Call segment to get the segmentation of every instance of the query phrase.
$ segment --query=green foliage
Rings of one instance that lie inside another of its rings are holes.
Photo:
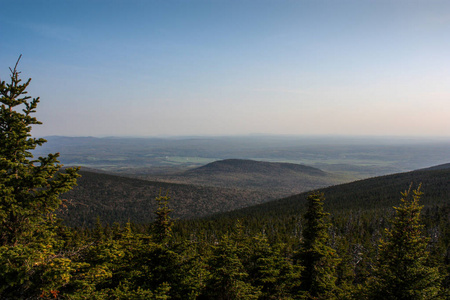
[[[288,258],[283,255],[282,250],[283,245],[278,244],[272,245],[264,234],[258,234],[249,241],[251,245],[249,261],[247,263],[247,268],[250,280],[252,285],[262,290],[259,299],[292,299],[292,293],[298,286],[301,268],[294,266]]]
[[[221,300],[236,299],[257,299],[260,293],[259,289],[252,286],[248,281],[248,275],[240,258],[239,252],[240,254],[242,244],[231,236],[227,234],[222,237],[218,244],[213,247],[213,252],[208,262],[209,268],[211,274],[206,286],[205,296],[209,299],[217,299]]]
[[[113,299],[120,300],[166,300],[172,298],[168,294],[170,290],[170,286],[167,284],[163,284],[154,291],[147,290],[140,287],[138,287],[135,289],[131,289],[127,281],[120,283],[118,287],[114,289],[108,297]]]
[[[61,165],[58,164],[58,154],[50,154],[46,157],[33,158],[31,151],[47,141],[31,137],[31,130],[33,125],[41,124],[33,115],[40,99],[28,97],[26,91],[31,79],[22,84],[16,64],[10,75],[10,82],[0,81],[0,235],[0,298],[18,297],[32,297],[42,294],[57,294],[58,288],[68,283],[73,266],[69,257],[58,252],[59,243],[56,239],[54,231],[55,211],[61,203],[60,194],[69,190],[76,184],[77,168],[70,168],[60,173]]]
[[[196,299],[205,286],[204,281],[207,275],[205,264],[192,243],[174,244],[169,237],[164,238],[164,243],[160,243],[158,239],[144,232],[140,232],[129,222],[123,227],[116,224],[109,233],[99,222],[93,230],[87,232],[86,240],[92,240],[92,244],[79,256],[80,262],[86,263],[86,268],[80,268],[61,292],[72,299],[82,299],[87,296],[99,299],[147,299]]]
[[[76,169],[72,168],[66,169],[64,173],[58,172],[61,167],[58,163],[58,154],[53,154],[33,160],[33,156],[30,151],[43,144],[45,140],[30,137],[32,125],[42,124],[36,118],[32,116],[39,102],[39,98],[34,98],[30,101],[31,97],[26,95],[26,91],[31,79],[22,84],[15,66],[11,71],[10,84],[0,80],[0,145],[0,204],[0,245],[13,245],[33,239],[33,234],[29,231],[34,231],[52,220],[54,212],[59,206],[61,202],[59,195],[69,190],[75,185],[77,176]]]
[[[402,193],[401,203],[398,207],[394,207],[396,213],[390,229],[386,229],[385,235],[385,239],[380,242],[379,247],[379,254],[373,283],[370,297],[374,299],[444,299],[441,295],[441,279],[437,268],[429,266],[429,252],[427,248],[428,240],[423,234],[423,226],[420,219],[422,207],[419,203],[419,199],[421,194],[420,187],[412,192],[409,190]]]
[[[172,211],[168,206],[169,199],[168,195],[162,197],[160,192],[160,196],[156,198],[157,208],[155,212],[156,216],[156,219],[153,225],[154,229],[154,233],[159,244],[160,243],[167,243],[172,235],[172,231],[173,221],[171,220],[170,213]]]
[[[304,268],[301,273],[301,282],[300,289],[308,299],[333,299],[336,288],[335,283],[337,279],[336,272],[336,267],[340,261],[334,249],[327,245],[329,239],[328,230],[331,224],[327,222],[326,218],[329,214],[324,212],[323,207],[324,197],[322,193],[313,193],[308,196],[308,206],[307,211],[304,217],[305,221],[303,231],[303,237],[298,255],[299,264]]]

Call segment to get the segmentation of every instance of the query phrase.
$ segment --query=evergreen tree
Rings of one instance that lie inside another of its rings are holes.
[[[26,89],[30,83],[31,79],[22,84],[17,69],[18,63],[11,71],[9,84],[0,80],[0,219],[0,298],[12,295],[17,298],[26,297],[40,293],[46,293],[57,294],[57,287],[67,282],[70,277],[70,260],[64,256],[56,254],[57,243],[54,231],[55,211],[61,203],[60,194],[69,190],[76,184],[77,168],[68,168],[63,172],[59,172],[61,167],[57,159],[59,154],[50,154],[46,157],[33,158],[31,151],[46,142],[44,139],[38,139],[31,137],[31,130],[33,125],[41,124],[33,115],[40,99],[27,96]]]
[[[138,253],[130,264],[135,271],[139,271],[140,274],[135,276],[133,283],[153,291],[158,290],[163,286],[169,287],[168,295],[172,299],[195,299],[200,293],[204,286],[204,282],[206,275],[205,264],[192,245],[186,242],[176,243],[173,241],[172,232],[173,222],[170,216],[171,210],[168,204],[170,198],[167,196],[160,196],[156,198],[157,204],[156,215],[156,219],[153,225],[153,230],[154,238],[156,243],[149,241],[143,244]]]
[[[153,229],[155,236],[156,241],[161,244],[166,244],[171,239],[172,233],[173,222],[170,216],[171,209],[169,208],[168,203],[170,198],[166,193],[166,196],[161,196],[161,192],[158,198],[156,198],[157,204],[157,208],[155,212],[156,216],[156,219],[153,225]]]
[[[392,221],[391,228],[385,230],[386,238],[379,243],[379,253],[374,280],[371,284],[370,289],[370,299],[403,300],[436,299],[444,299],[444,295],[441,294],[441,279],[437,268],[428,266],[429,253],[427,249],[428,239],[424,235],[422,231],[423,227],[420,220],[420,215],[422,208],[419,204],[420,193],[420,185],[418,189],[411,192],[411,188],[402,194],[401,203],[398,207],[394,207],[395,211],[395,217]]]
[[[304,216],[304,224],[302,233],[303,237],[298,257],[299,262],[302,267],[300,288],[302,296],[309,299],[331,299],[335,298],[336,282],[337,278],[336,271],[336,267],[340,261],[334,249],[327,245],[329,237],[328,232],[330,225],[325,218],[330,214],[324,212],[323,207],[324,195],[321,193],[313,193],[308,196],[308,206],[306,214]]]
[[[265,235],[260,234],[252,238],[249,262],[247,268],[252,285],[259,288],[261,292],[259,299],[291,299],[291,293],[298,281],[299,277],[299,271],[287,258],[283,256],[282,249],[280,244],[271,245]]]
[[[249,282],[249,276],[244,267],[240,258],[241,250],[237,242],[226,233],[214,248],[212,255],[209,260],[208,264],[211,272],[210,277],[206,284],[206,289],[204,295],[205,299],[231,300],[246,299],[258,299],[260,292],[258,288],[252,286]]]

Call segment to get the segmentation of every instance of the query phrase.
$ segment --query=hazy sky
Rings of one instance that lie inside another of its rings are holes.
[[[450,1],[374,1],[319,1],[246,0],[234,1],[208,0],[175,1],[127,0],[48,0],[0,0],[0,76],[2,80],[8,79],[8,67],[13,66],[19,55],[23,55],[19,66],[24,78],[33,77],[29,91],[32,96],[41,96],[41,102],[36,115],[44,124],[32,130],[37,135],[117,135],[151,136],[158,135],[220,135],[257,133],[282,134],[405,135],[450,136]]]

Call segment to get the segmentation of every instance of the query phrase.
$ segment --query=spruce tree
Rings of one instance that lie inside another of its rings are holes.
[[[56,242],[54,236],[53,226],[55,219],[55,211],[61,203],[60,194],[69,190],[76,184],[77,168],[69,168],[61,172],[57,154],[50,154],[46,157],[33,158],[31,151],[45,143],[45,139],[38,139],[31,136],[32,125],[42,124],[32,115],[35,111],[40,99],[27,96],[26,90],[30,83],[31,78],[22,84],[17,67],[20,57],[15,66],[11,71],[9,84],[0,79],[0,239],[0,298],[12,295],[17,298],[27,297],[38,291],[56,293],[57,286],[67,281],[69,277],[69,260],[55,253]]]
[[[155,212],[156,216],[156,220],[153,224],[153,230],[155,235],[155,239],[157,243],[162,244],[167,244],[171,238],[172,234],[173,221],[170,216],[171,210],[168,205],[170,198],[167,194],[163,197],[160,192],[160,195],[156,199],[157,204],[157,208]]]
[[[429,239],[423,235],[423,226],[420,220],[420,216],[423,206],[419,205],[419,201],[421,194],[419,185],[418,189],[411,192],[411,188],[402,194],[401,203],[398,207],[394,207],[395,211],[395,216],[391,223],[391,228],[385,230],[385,239],[380,241],[378,259],[376,267],[374,280],[371,284],[370,289],[370,299],[400,300],[439,299],[444,299],[444,295],[441,294],[441,283],[442,279],[439,275],[438,269],[428,265],[429,253],[427,249]]]
[[[261,290],[261,294],[258,299],[291,299],[291,293],[298,283],[299,275],[298,268],[294,267],[290,261],[283,255],[282,250],[283,245],[279,244],[272,245],[264,234],[258,234],[252,238],[249,261],[247,267],[246,265],[251,284]]]
[[[327,245],[329,237],[328,232],[330,225],[327,221],[328,213],[324,212],[323,208],[324,194],[315,192],[309,195],[307,200],[308,204],[307,212],[304,216],[304,225],[302,233],[303,237],[300,250],[298,254],[298,260],[303,269],[301,273],[301,282],[300,284],[301,296],[308,299],[331,299],[335,298],[335,293],[336,288],[335,283],[337,279],[336,270],[336,266],[340,261],[334,249]]]
[[[197,252],[191,244],[186,242],[177,243],[173,240],[172,231],[174,223],[169,214],[173,211],[169,207],[169,197],[167,193],[164,197],[160,195],[156,198],[157,204],[156,215],[156,219],[152,226],[155,244],[151,247],[152,241],[144,246],[143,250],[133,263],[138,265],[134,266],[135,270],[143,270],[142,275],[136,279],[144,281],[140,286],[148,288],[152,290],[157,290],[164,286],[171,288],[168,294],[171,299],[196,299],[200,293],[204,285],[204,279],[206,272],[204,264]]]
[[[217,244],[213,246],[213,252],[209,259],[208,263],[211,274],[206,283],[205,291],[203,297],[206,299],[230,300],[247,299],[258,299],[261,293],[258,287],[251,286],[249,276],[242,262],[242,257],[246,254],[244,250],[249,248],[245,243],[244,237],[241,231],[240,223],[238,222],[236,227],[236,231],[232,234],[225,234]]]

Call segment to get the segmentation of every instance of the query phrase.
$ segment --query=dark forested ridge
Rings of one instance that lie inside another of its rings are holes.
[[[151,222],[154,218],[153,212],[156,207],[154,200],[160,193],[164,195],[168,194],[172,200],[170,204],[173,209],[173,217],[178,218],[191,218],[204,216],[219,212],[227,211],[268,201],[276,197],[275,193],[239,189],[235,188],[206,187],[190,185],[150,181],[82,170],[78,172],[83,176],[78,180],[78,185],[71,191],[65,194],[64,198],[70,202],[66,209],[62,211],[61,215],[67,224],[79,226],[92,226],[98,216],[104,222],[111,224],[115,222],[124,223],[128,221],[140,223]]]
[[[398,200],[399,192],[407,189],[411,184],[415,185],[422,184],[422,189],[424,193],[422,202],[426,207],[437,205],[446,205],[450,204],[450,164],[446,164],[420,170],[376,177],[338,185],[320,189],[326,195],[327,201],[327,208],[331,210],[343,210],[347,209],[366,210],[376,210],[385,208],[389,208],[396,204]],[[275,215],[294,215],[301,211],[304,206],[308,193],[303,193],[266,203],[226,213],[226,215],[235,215],[240,217],[247,216],[268,214]],[[214,217],[220,218],[221,214]]]
[[[91,170],[83,170],[79,173],[83,176],[78,181],[78,186],[66,194],[66,198],[72,201],[65,213],[64,218],[68,224],[82,226],[92,226],[97,216],[107,223],[132,221],[140,223],[152,221],[153,216],[150,212],[156,208],[153,199],[161,193],[167,193],[173,200],[171,204],[174,210],[174,218],[189,218],[200,217],[254,205],[315,188],[324,187],[343,180],[341,178],[312,167],[286,163],[272,163],[247,160],[229,159],[208,164],[202,167],[185,172],[177,176],[171,175],[160,177],[158,181],[137,179],[108,174]]]
[[[450,223],[450,169],[442,165],[434,169],[420,170],[377,177],[329,187],[320,189],[326,196],[326,209],[331,212],[337,226],[344,226],[346,222],[358,224],[370,224],[370,230],[380,233],[382,226],[386,226],[386,219],[394,213],[392,207],[397,204],[401,192],[420,184],[423,192],[421,203],[424,207],[425,212],[446,220]],[[310,192],[306,192],[281,199],[228,212],[216,214],[203,219],[184,221],[180,222],[181,227],[187,226],[194,231],[204,230],[205,226],[209,231],[219,235],[231,229],[237,220],[241,220],[247,229],[252,232],[264,232],[276,240],[299,232],[300,215],[305,211],[306,200]]]
[[[446,163],[448,164],[443,164],[422,169],[420,170],[441,170],[450,169],[450,163]]]
[[[254,215],[260,218],[267,214],[274,216],[293,216],[303,209],[307,193],[299,194],[278,200],[273,200],[278,196],[275,192],[251,190],[247,189],[211,187],[150,181],[124,177],[82,170],[78,185],[71,191],[65,194],[64,198],[70,200],[71,204],[63,212],[62,216],[68,224],[80,226],[92,226],[97,216],[107,223],[132,221],[139,223],[152,222],[155,205],[153,200],[160,192],[168,194],[172,200],[170,203],[174,217],[183,219],[203,217],[217,213],[226,212],[225,216],[232,216],[250,218]],[[399,192],[408,188],[411,183],[417,184],[422,183],[424,192],[423,203],[427,206],[446,204],[450,201],[450,169],[446,164],[427,169],[372,178],[320,189],[327,195],[327,207],[332,210],[353,209],[368,210],[392,207],[398,199]],[[210,168],[214,166],[214,175],[221,169],[225,174],[227,169],[231,169],[233,175],[237,168],[245,168],[246,163],[239,160],[230,160],[231,164],[218,162],[216,166],[207,165],[200,172],[208,173]],[[322,174],[322,171],[313,168],[294,165],[294,168],[304,168],[309,172]],[[262,164],[262,169],[266,168],[266,164]],[[222,218],[219,214],[214,218]]]

